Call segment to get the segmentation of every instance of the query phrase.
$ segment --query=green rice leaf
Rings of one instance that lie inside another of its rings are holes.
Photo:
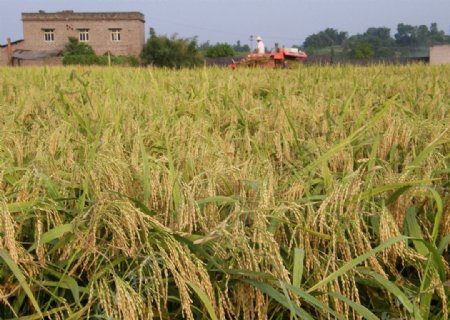
[[[374,188],[368,191],[354,196],[351,200],[352,202],[370,199],[372,197],[385,192],[394,190],[398,190],[402,189],[403,191],[406,187],[410,188],[416,186],[425,185],[430,183],[430,180],[420,180],[416,181],[411,181],[403,183],[398,183],[386,185],[379,187]],[[391,200],[388,197],[387,201]]]
[[[347,297],[335,292],[328,292],[327,294],[332,297],[341,300],[352,308],[361,316],[368,320],[379,320],[379,318],[368,309],[362,305],[357,303],[353,301],[348,298]]]
[[[412,240],[417,252],[423,256],[427,257],[429,252],[423,242],[423,238],[421,230],[416,218],[417,208],[414,206],[407,209],[407,213],[405,217],[405,222],[407,234],[413,238]]]
[[[28,284],[27,283],[25,277],[17,264],[12,259],[7,251],[3,249],[0,249],[0,258],[2,258],[20,284],[22,288],[25,292],[30,300],[31,303],[35,309],[38,315],[42,318],[43,316],[41,312],[40,307]]]
[[[142,160],[142,166],[143,170],[141,180],[142,178],[143,187],[144,199],[145,203],[150,197],[150,172],[149,157],[145,148],[142,137],[138,134],[139,144]]]
[[[36,320],[45,318],[64,311],[67,310],[67,307],[63,306],[65,307],[60,307],[54,308],[48,311],[41,313],[35,313],[31,315],[15,318],[13,319],[16,320]]]
[[[403,291],[394,283],[384,278],[384,277],[374,271],[361,269],[358,271],[371,277],[375,280],[387,290],[393,294],[411,314],[414,312],[414,305],[409,299]]]
[[[293,277],[293,281],[292,283],[294,287],[300,288],[301,281],[303,274],[303,265],[304,261],[305,253],[304,249],[295,248],[294,253]]]
[[[431,235],[433,244],[435,244],[437,240],[440,224],[443,214],[443,202],[441,197],[437,192],[436,190],[432,188],[428,188],[428,189],[432,196],[435,201],[437,209],[435,216],[433,227],[432,236]]]
[[[327,305],[322,302],[312,295],[297,287],[287,284],[282,284],[290,290],[305,302],[313,306],[317,307],[317,310],[320,310],[321,312],[325,311],[332,315],[337,319],[345,320],[345,317],[332,309]]]
[[[209,197],[201,199],[196,201],[198,206],[200,206],[211,203],[222,204],[234,204],[240,202],[236,199],[231,197],[221,196],[212,196],[214,197]]]
[[[294,303],[292,301],[287,290],[285,285],[284,285],[282,281],[279,281],[279,284],[282,290],[287,302],[288,302],[288,306],[291,314],[291,319],[294,318],[296,318],[295,313]]]
[[[448,130],[447,128],[445,131],[440,134],[437,138],[425,147],[422,151],[413,161],[407,168],[407,172],[410,172],[414,170],[419,167],[422,163],[435,148],[441,144],[448,142],[448,138],[447,140],[442,139],[442,138]]]
[[[292,305],[288,299],[275,288],[269,284],[247,279],[243,282],[245,282],[255,287],[260,290],[271,298],[279,303],[289,310],[292,306],[294,313],[302,319],[311,320],[315,319],[311,315],[297,305]]]
[[[408,237],[402,236],[397,237],[393,238],[387,240],[375,248],[362,255],[361,255],[354,259],[348,262],[343,266],[331,274],[326,277],[322,280],[309,289],[307,292],[312,292],[327,284],[332,281],[333,281],[349,271],[372,256],[381,251],[398,242],[403,241],[408,239]]]
[[[214,269],[211,271],[220,271],[226,273],[226,274],[243,276],[248,277],[259,279],[276,280],[277,280],[273,275],[261,272],[254,271],[250,270],[238,269]]]
[[[7,204],[7,208],[10,213],[25,212],[32,210],[39,202],[40,201],[29,201],[27,202],[19,202]]]
[[[447,278],[447,270],[444,263],[442,259],[443,259],[442,255],[440,254],[435,246],[424,240],[420,240],[423,244],[426,248],[427,248],[429,252],[428,256],[430,260],[427,262],[432,262],[432,266],[435,268],[439,275],[441,281],[445,281]]]
[[[450,243],[450,234],[446,236],[440,241],[440,243],[438,247],[438,254],[440,255],[444,254],[443,253],[449,245]]]
[[[73,224],[62,224],[44,233],[41,237],[40,242],[41,244],[45,244],[57,239],[61,238],[65,233],[73,233],[74,229],[74,228]],[[36,241],[28,250],[28,252],[30,252],[36,249],[38,244]]]
[[[198,296],[205,306],[207,310],[211,320],[218,320],[212,303],[209,298],[204,291],[193,283],[189,281],[188,280],[188,284],[194,291]]]
[[[409,190],[412,186],[413,185],[407,185],[399,188],[391,195],[389,197],[385,202],[385,206],[387,206],[392,203],[396,200],[404,193]]]

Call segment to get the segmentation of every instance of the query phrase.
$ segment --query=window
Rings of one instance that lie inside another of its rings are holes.
[[[121,29],[110,29],[111,33],[111,39],[112,41],[117,42],[121,40]]]
[[[79,33],[79,41],[81,42],[85,42],[89,41],[89,29],[78,29]]]
[[[44,33],[44,41],[49,42],[51,42],[55,40],[54,31],[54,29],[43,29]]]

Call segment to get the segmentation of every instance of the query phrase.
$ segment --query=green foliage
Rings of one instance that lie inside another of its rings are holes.
[[[389,57],[394,55],[393,47],[394,41],[390,35],[390,28],[380,27],[382,28],[368,28],[365,33],[356,35],[349,38],[345,45],[351,49],[350,54],[352,58],[362,59],[376,57]]]
[[[450,43],[450,37],[446,36],[444,31],[440,30],[439,31],[436,23],[432,23],[429,28],[425,25],[415,26],[407,24],[400,23],[397,27],[397,33],[394,35],[395,39],[395,43],[400,46],[424,46],[436,44]]]
[[[249,53],[251,50],[248,44],[246,44],[242,45],[240,40],[238,40],[232,47],[235,52],[245,53]]]
[[[99,56],[93,55],[65,55],[63,59],[63,64],[66,65],[107,65],[107,60],[105,64]]]
[[[63,65],[98,65],[102,66],[113,65],[131,66],[135,67],[140,65],[139,61],[136,57],[130,56],[115,56],[111,54],[106,53],[101,56],[97,56],[91,46],[87,44],[79,42],[76,38],[70,37],[69,42],[65,45],[63,61]]]
[[[311,56],[316,55],[329,55],[330,53],[339,52],[338,57],[343,58],[378,58],[401,57],[427,56],[429,45],[437,44],[450,43],[450,36],[446,36],[444,31],[439,30],[436,23],[432,23],[429,28],[425,25],[416,26],[400,23],[397,27],[397,33],[392,37],[390,28],[382,27],[370,27],[363,33],[350,36],[345,32],[338,32],[336,29],[328,28],[316,34],[308,36],[304,42],[303,47]]]
[[[123,66],[129,66],[136,67],[140,65],[139,61],[136,57],[130,56],[116,56],[110,55],[110,58],[106,55],[99,56],[95,55],[67,55],[69,56],[64,56],[63,61],[63,65],[93,65],[106,66],[111,65],[118,66],[122,65]]]
[[[110,54],[106,53],[104,55],[100,56],[98,56],[99,65],[109,65],[109,64],[113,66],[125,66],[136,67],[140,65],[139,59],[133,56],[116,56],[109,53]]]
[[[224,43],[219,43],[217,44],[209,47],[206,52],[204,56],[212,58],[219,57],[227,57],[234,56],[235,52],[233,48],[228,44]]]
[[[141,57],[144,63],[150,65],[173,68],[192,67],[200,65],[202,61],[198,52],[196,38],[190,39],[178,38],[175,34],[171,37],[157,35],[152,27],[150,30],[150,37],[144,47]]]
[[[235,44],[231,45],[227,44],[223,44],[229,46],[234,50],[234,54],[237,53],[249,53],[251,50],[248,44],[242,44],[240,40],[237,40]],[[203,52],[207,52],[210,48],[214,47],[214,45],[211,45],[209,41],[206,41],[198,46],[199,51]]]
[[[352,50],[352,56],[357,59],[365,59],[374,57],[374,51],[371,45],[366,43],[362,43],[362,44],[356,44]]]
[[[73,37],[69,37],[68,40],[64,48],[64,56],[69,56],[76,55],[74,56],[85,55],[95,55],[95,53],[91,46],[85,43],[77,41],[79,40]]]
[[[209,41],[207,41],[198,45],[198,50],[202,52],[205,52],[212,46]]]
[[[348,37],[348,32],[340,32],[337,30],[332,28],[328,28],[316,34],[312,34],[305,39],[303,46],[306,49],[316,49],[323,48],[335,45],[341,45]]]

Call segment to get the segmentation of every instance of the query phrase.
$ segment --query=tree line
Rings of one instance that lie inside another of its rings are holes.
[[[397,29],[393,36],[391,34],[391,29],[386,27],[370,27],[364,33],[350,36],[345,32],[330,28],[308,36],[300,47],[313,55],[332,54],[350,58],[395,57],[416,56],[425,55],[430,45],[450,43],[450,36],[447,36],[444,31],[439,30],[436,23],[432,23],[429,27],[425,25],[417,26],[401,23],[397,25]]]
[[[416,26],[408,24],[399,23],[393,37],[390,28],[384,27],[370,27],[364,33],[349,36],[348,32],[330,28],[308,36],[302,44],[293,46],[306,51],[311,56],[329,55],[346,59],[384,58],[403,57],[420,57],[428,55],[428,49],[430,45],[450,43],[450,36],[446,35],[444,31],[440,30],[435,22],[429,26],[423,25]],[[199,45],[196,38],[178,38],[174,36],[170,37],[158,35],[151,29],[149,38],[141,56],[145,63],[173,67],[191,66],[201,64],[204,57],[227,57],[249,53],[251,47],[238,41],[233,45],[225,43],[218,43],[213,45],[208,41]],[[162,58],[171,42],[185,43],[183,49],[177,50],[171,49],[171,55],[178,55],[177,59],[173,58],[166,61]],[[168,61],[179,61],[174,64]],[[193,55],[197,58],[192,60]]]

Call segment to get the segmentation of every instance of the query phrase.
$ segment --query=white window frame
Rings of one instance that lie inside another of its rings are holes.
[[[79,41],[82,42],[88,42],[89,40],[89,29],[85,28],[81,29],[78,29],[79,33]]]
[[[47,42],[54,42],[55,40],[55,32],[54,34],[55,29],[51,28],[44,28],[46,29],[42,29],[44,33],[44,41]]]
[[[111,30],[110,28],[111,34],[111,41],[116,42],[120,42],[121,40],[121,30],[123,29],[117,28],[112,28]]]

